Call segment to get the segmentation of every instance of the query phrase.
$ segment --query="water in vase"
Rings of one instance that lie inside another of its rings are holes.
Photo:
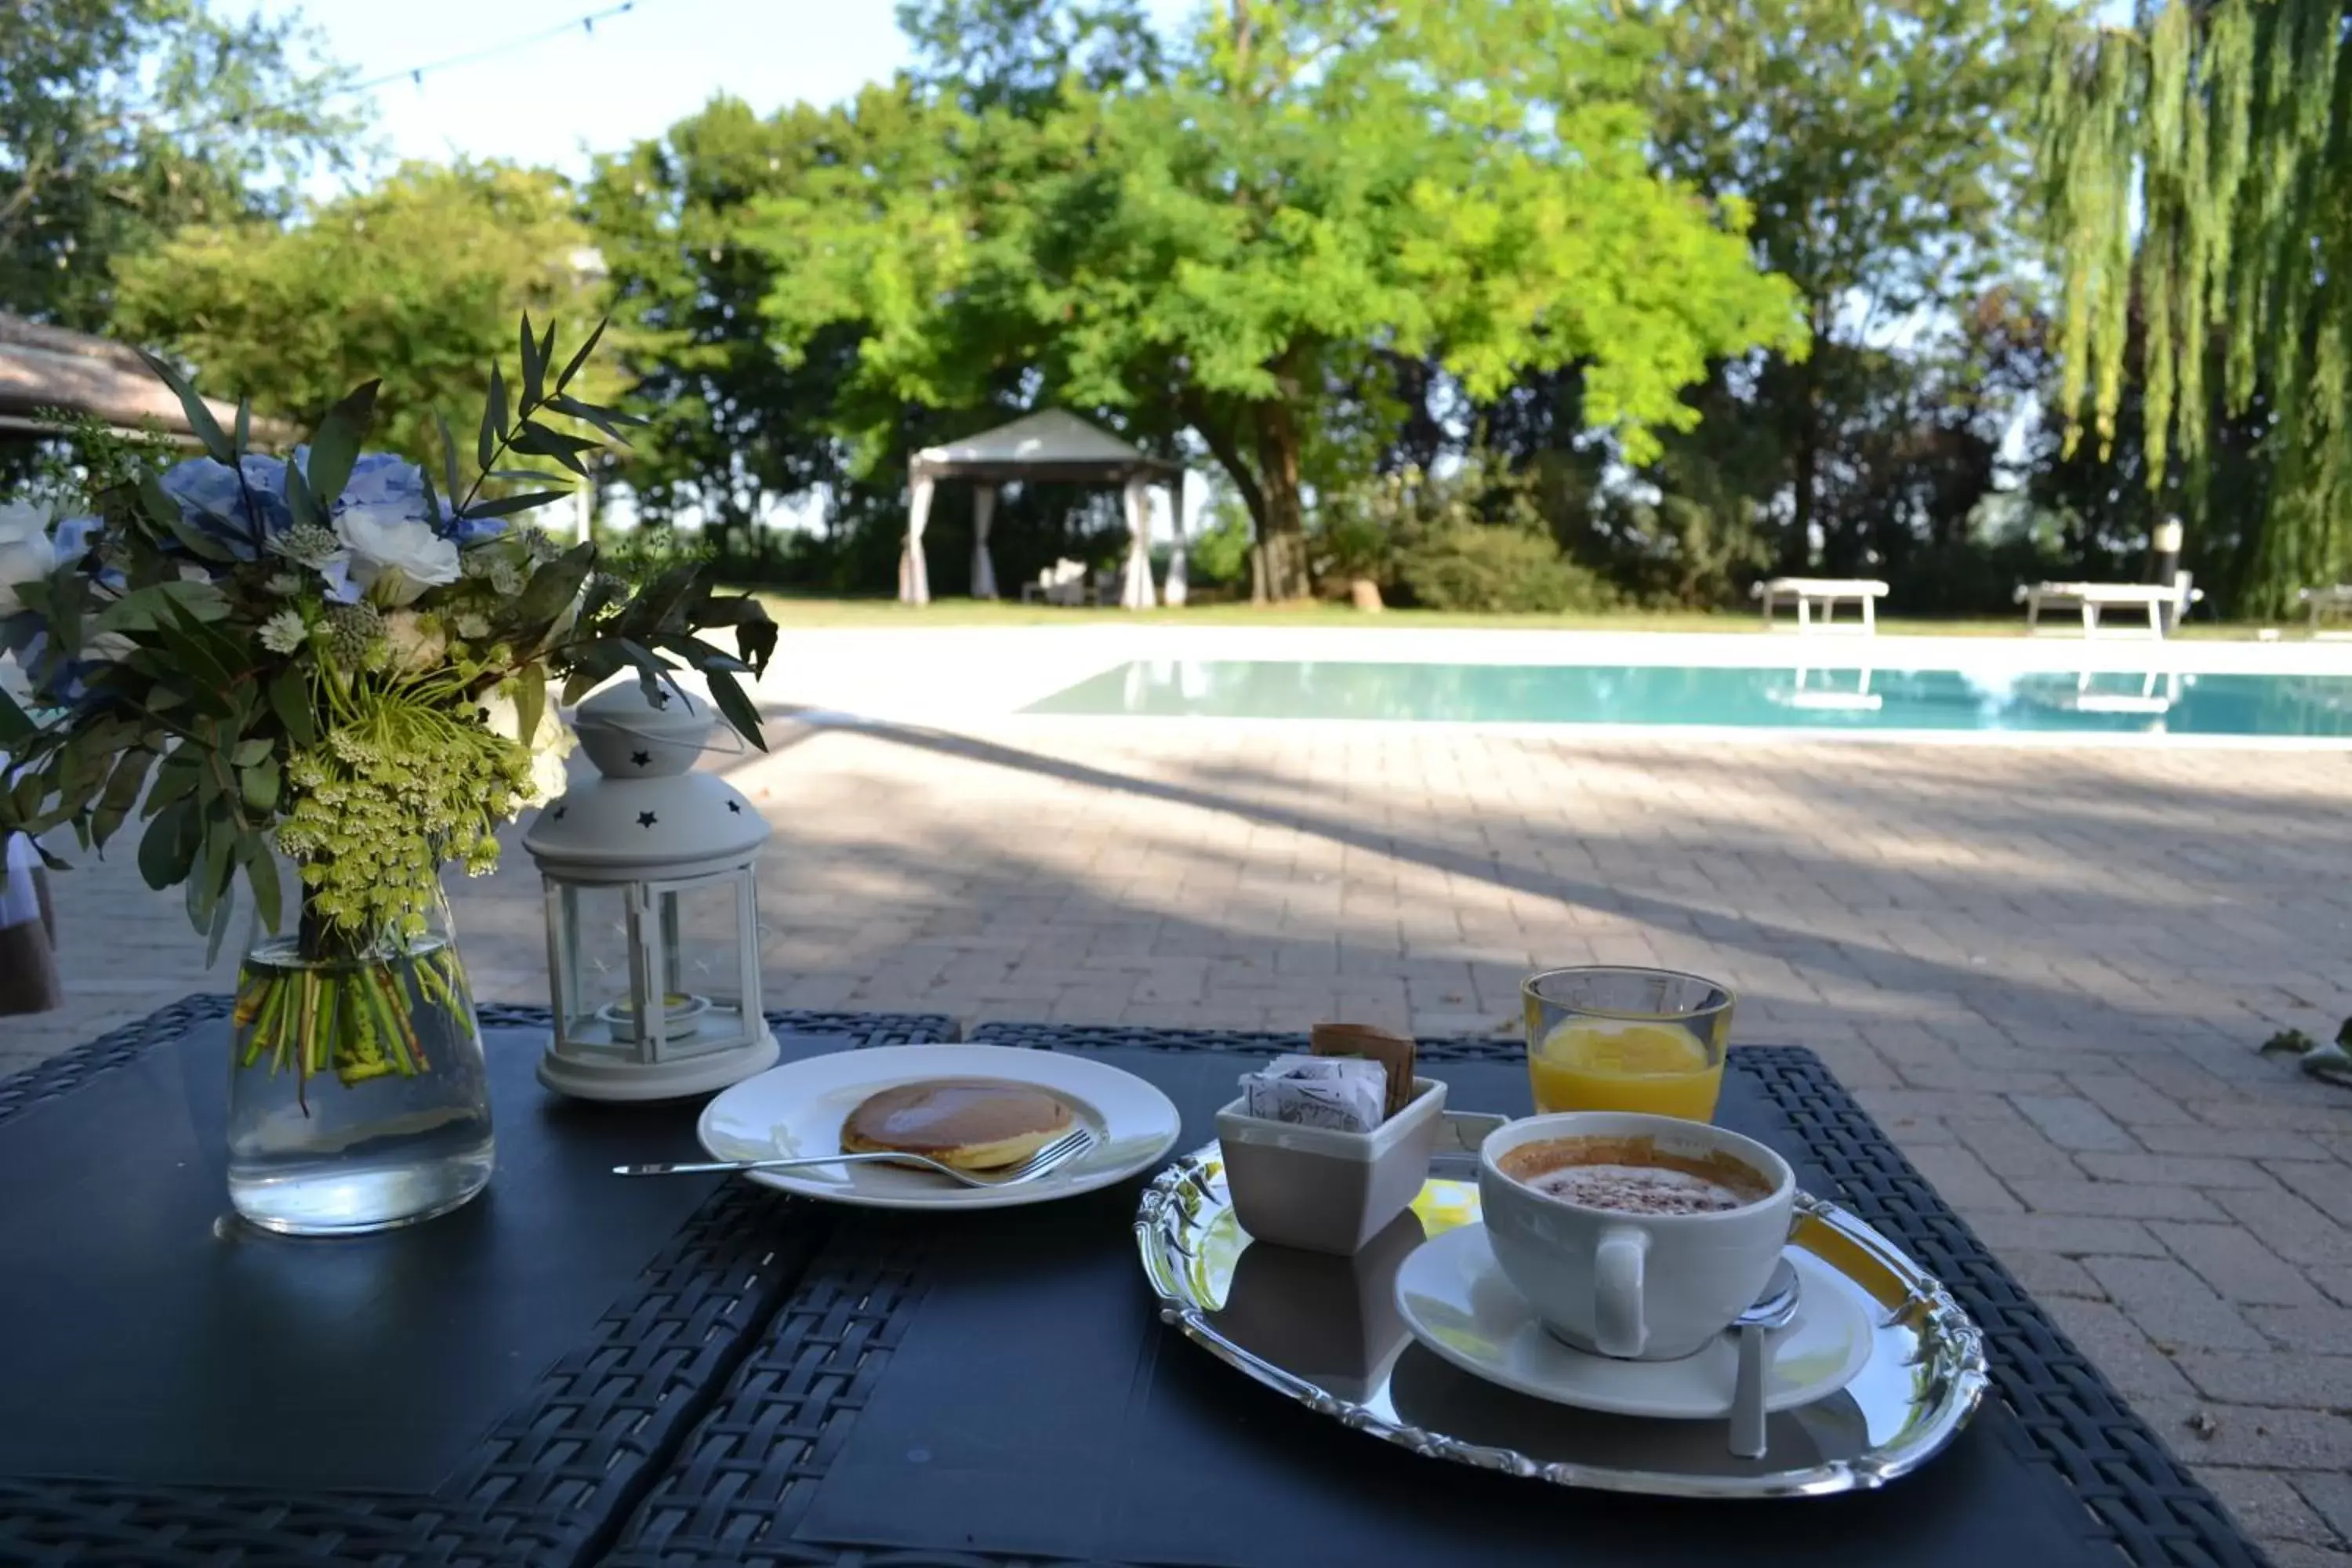
[[[291,939],[267,940],[249,951],[240,977],[230,1073],[228,1181],[236,1212],[254,1225],[289,1234],[351,1234],[420,1221],[453,1209],[478,1193],[491,1176],[494,1149],[484,1053],[462,966],[447,940],[435,936],[399,952],[351,959],[303,960]]]

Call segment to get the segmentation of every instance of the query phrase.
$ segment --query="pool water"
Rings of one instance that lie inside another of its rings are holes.
[[[2035,731],[2315,738],[2352,736],[2352,676],[1860,669],[1202,660],[1129,662],[1032,704],[1024,712],[1045,714],[1731,727],[1853,732],[1910,731]]]

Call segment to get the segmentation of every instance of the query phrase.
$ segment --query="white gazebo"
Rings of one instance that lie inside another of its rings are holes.
[[[1178,606],[1186,601],[1182,465],[1154,457],[1066,411],[1049,409],[1027,415],[1002,426],[916,453],[910,464],[910,510],[899,570],[899,600],[912,605],[930,602],[923,541],[937,482],[950,478],[976,483],[971,588],[974,598],[995,599],[998,592],[988,541],[998,488],[1013,481],[1117,484],[1121,487],[1131,542],[1124,571],[1121,602],[1128,608],[1150,608],[1156,603],[1149,554],[1149,489],[1156,483],[1169,490],[1175,534],[1165,585],[1165,603]]]

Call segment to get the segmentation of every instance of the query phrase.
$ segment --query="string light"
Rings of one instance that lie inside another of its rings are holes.
[[[596,24],[635,12],[645,0],[620,0],[615,4],[541,29],[478,48],[331,89],[319,96],[325,101],[368,93],[400,81],[410,81],[421,88],[428,76],[527,48],[577,29],[593,39]],[[173,133],[184,137],[224,126],[240,126],[249,120],[300,107],[302,100],[290,100],[178,126]]]
[[[334,89],[327,97],[343,97],[364,93],[405,79],[421,86],[426,76],[524,48],[566,34],[576,28],[593,38],[596,23],[634,12],[639,0],[622,0],[618,4],[539,30],[473,50],[383,75]]]

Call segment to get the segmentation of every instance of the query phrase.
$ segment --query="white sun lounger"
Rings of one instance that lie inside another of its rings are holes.
[[[2118,630],[2113,635],[2147,637],[2160,640],[2168,634],[2166,613],[2170,610],[2174,625],[2193,603],[2202,600],[2202,591],[2191,587],[2189,574],[2182,572],[2172,584],[2146,584],[2047,582],[2018,587],[2013,597],[2027,609],[2029,634],[2040,634],[2039,619],[2044,607],[2074,605],[2079,611],[2082,635],[2086,638],[2101,636],[2101,610],[2112,608],[2139,608],[2147,616],[2146,629]]]
[[[1874,602],[1888,594],[1888,584],[1881,580],[1778,577],[1752,585],[1751,597],[1760,600],[1765,622],[1771,626],[1778,604],[1785,598],[1793,602],[1797,612],[1796,626],[1800,633],[1832,632],[1868,636],[1874,634]],[[1835,606],[1841,600],[1858,603],[1861,614],[1860,625],[1833,625]],[[1812,612],[1818,605],[1822,618],[1816,624]]]

